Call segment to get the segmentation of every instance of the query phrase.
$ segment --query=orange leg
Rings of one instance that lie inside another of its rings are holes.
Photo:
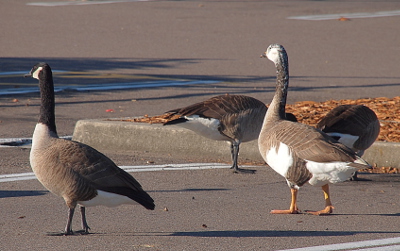
[[[292,197],[291,198],[291,202],[290,209],[288,210],[273,210],[269,213],[276,214],[296,214],[301,213],[297,206],[297,194],[298,190],[293,188],[291,188],[291,193]]]
[[[323,194],[324,192],[325,204],[325,209],[318,211],[305,211],[308,213],[315,215],[328,215],[332,213],[334,208],[332,205],[330,198],[329,191],[329,185],[327,184],[323,186],[322,185]]]

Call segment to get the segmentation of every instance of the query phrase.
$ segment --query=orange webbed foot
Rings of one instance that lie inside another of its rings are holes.
[[[321,216],[326,215],[330,215],[333,211],[334,207],[332,206],[326,206],[326,208],[322,210],[318,211],[312,211],[306,210],[305,212],[309,214]]]
[[[299,214],[302,212],[298,209],[293,210],[289,209],[290,210],[271,210],[271,212],[269,213],[274,214]]]

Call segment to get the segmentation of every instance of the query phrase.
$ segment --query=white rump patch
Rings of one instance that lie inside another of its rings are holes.
[[[351,162],[336,162],[322,163],[310,161],[305,160],[307,161],[306,166],[309,171],[314,175],[309,181],[310,184],[314,186],[322,186],[329,183],[335,183],[344,181],[349,179],[352,175],[357,169],[352,167],[348,166]]]
[[[293,163],[293,158],[290,150],[288,146],[289,145],[283,144],[285,143],[280,142],[278,152],[275,147],[271,147],[266,153],[266,161],[269,166],[275,171],[284,177],[286,177],[286,174],[289,168]]]
[[[338,141],[346,146],[350,148],[353,148],[354,143],[359,139],[359,136],[349,135],[351,134],[334,133],[327,133],[329,136],[334,137],[340,137]]]
[[[118,206],[122,204],[138,204],[137,202],[129,198],[129,197],[113,193],[105,192],[106,191],[97,190],[98,194],[96,197],[90,200],[86,201],[78,201],[78,204],[87,207],[103,205],[103,206],[112,207]]]
[[[187,122],[178,124],[180,126],[188,129],[193,131],[202,136],[208,138],[215,140],[224,140],[224,141],[228,140],[228,138],[222,135],[218,130],[219,124],[220,126],[220,122],[218,119],[210,118],[204,118],[197,115],[193,115],[191,116],[186,116],[184,117],[188,120]]]

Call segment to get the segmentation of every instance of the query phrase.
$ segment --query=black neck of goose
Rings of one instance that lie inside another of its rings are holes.
[[[40,73],[39,80],[39,84],[41,96],[41,101],[39,121],[38,122],[44,124],[48,126],[49,130],[57,134],[56,126],[55,121],[55,105],[54,90],[54,86],[52,74],[51,70],[47,69],[42,69],[44,70]]]
[[[289,69],[287,56],[284,54],[282,55],[281,55],[278,63],[276,64],[277,74],[276,91],[272,102],[268,110],[268,112],[271,108],[271,114],[272,112],[275,116],[279,116],[279,119],[286,119],[285,110],[287,95],[287,91],[289,84]]]

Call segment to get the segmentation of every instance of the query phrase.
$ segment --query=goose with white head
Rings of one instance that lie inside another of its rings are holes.
[[[289,83],[289,70],[288,57],[285,48],[278,44],[271,44],[261,57],[266,57],[274,63],[276,67],[277,78],[276,83],[276,92],[265,116],[262,128],[259,136],[258,143],[260,152],[263,158],[270,167],[285,178],[290,189],[292,197],[289,210],[272,210],[271,213],[276,214],[290,214],[301,213],[297,205],[297,195],[299,188],[307,182],[312,185],[322,187],[325,200],[325,209],[317,211],[306,211],[315,215],[324,215],[333,213],[333,207],[330,198],[329,187],[329,183],[336,183],[349,179],[354,171],[369,167],[367,163],[355,154],[355,152],[330,137],[326,134],[310,126],[304,124],[291,122],[284,119],[286,100]]]
[[[69,209],[67,223],[63,235],[72,235],[72,220],[76,206],[80,205],[82,220],[82,233],[87,234],[90,229],[86,220],[85,207],[103,205],[112,207],[124,204],[140,204],[151,211],[155,208],[154,200],[144,191],[139,183],[129,174],[120,168],[110,159],[90,146],[77,142],[58,138],[55,121],[55,106],[54,87],[51,67],[45,63],[37,63],[27,75],[39,80],[41,102],[39,119],[34,131],[30,156],[30,164],[37,178],[49,191],[63,198]]]

